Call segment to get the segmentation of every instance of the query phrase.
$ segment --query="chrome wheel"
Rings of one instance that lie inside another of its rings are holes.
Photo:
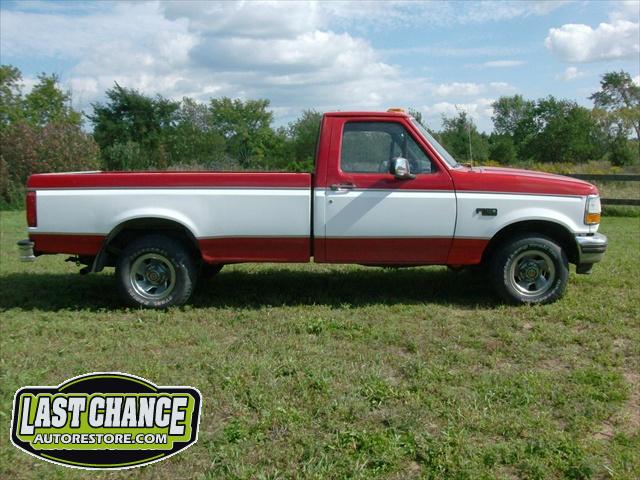
[[[528,297],[533,297],[538,296],[548,291],[554,284],[556,276],[556,270],[552,258],[545,252],[538,250],[527,250],[517,255],[511,263],[509,271],[509,280],[513,288],[522,295]]]
[[[137,257],[131,266],[129,278],[132,287],[141,297],[151,300],[159,300],[167,297],[174,289],[176,285],[176,274],[175,269],[170,260],[160,254],[152,253],[148,253]]]

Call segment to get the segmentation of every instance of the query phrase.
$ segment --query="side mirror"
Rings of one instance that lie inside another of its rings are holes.
[[[409,161],[405,158],[401,157],[397,157],[392,160],[390,173],[394,175],[396,179],[414,179],[416,176],[410,172]]]

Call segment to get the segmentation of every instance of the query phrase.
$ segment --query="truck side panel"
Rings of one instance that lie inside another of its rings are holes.
[[[209,187],[165,184],[160,186],[158,174],[151,174],[151,187],[135,187],[101,186],[101,174],[87,174],[87,178],[77,180],[93,186],[63,187],[64,181],[56,177],[54,188],[36,187],[39,224],[28,229],[37,253],[64,253],[94,255],[98,252],[104,239],[122,223],[137,219],[154,218],[174,221],[186,227],[198,241],[204,261],[212,262],[272,261],[277,262],[309,262],[311,207],[311,176],[307,174],[295,174],[295,182],[291,180],[290,174],[284,174],[283,186],[279,186],[278,174],[268,174],[268,181],[254,181],[257,174],[245,173],[241,175],[244,186],[234,186],[229,174],[204,174],[199,179],[204,184],[208,177]],[[144,174],[124,174],[138,177],[138,185],[145,183]],[[178,184],[182,179],[179,174],[169,174],[179,179]],[[32,184],[44,184],[41,179]]]

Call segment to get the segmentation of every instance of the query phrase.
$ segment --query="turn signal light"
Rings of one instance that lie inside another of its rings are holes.
[[[601,214],[599,213],[587,213],[585,219],[585,223],[589,225],[592,225],[599,224],[601,220]]]
[[[585,213],[584,220],[585,224],[590,225],[596,225],[600,223],[601,217],[601,204],[599,195],[591,195],[587,197],[585,209]]]

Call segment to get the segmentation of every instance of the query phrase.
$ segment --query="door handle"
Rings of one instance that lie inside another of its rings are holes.
[[[351,183],[346,183],[342,184],[334,184],[330,185],[330,189],[333,191],[344,190],[350,190],[355,188],[355,185]]]

